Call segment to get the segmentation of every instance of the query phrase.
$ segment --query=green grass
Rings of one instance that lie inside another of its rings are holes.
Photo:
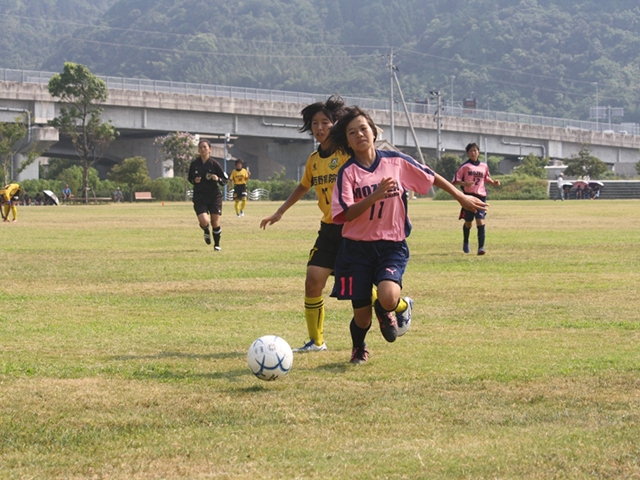
[[[409,205],[414,230],[408,241],[412,256],[405,278],[405,293],[416,300],[412,330],[393,344],[386,343],[374,325],[367,338],[372,356],[366,365],[349,365],[351,304],[326,297],[325,336],[329,352],[295,356],[293,369],[286,378],[272,383],[258,381],[246,367],[246,351],[255,337],[277,333],[295,347],[306,339],[306,327],[302,311],[305,262],[316,235],[320,215],[314,202],[300,202],[277,224],[260,231],[258,221],[275,210],[280,203],[251,202],[243,219],[234,216],[232,203],[224,204],[222,252],[215,253],[203,241],[190,203],[19,208],[19,222],[0,225],[4,277],[0,292],[0,478],[84,479],[263,478],[409,479],[424,478],[639,478],[640,470],[640,230],[637,224],[638,201],[493,202],[487,221],[487,256],[463,255],[457,204],[419,199]]]

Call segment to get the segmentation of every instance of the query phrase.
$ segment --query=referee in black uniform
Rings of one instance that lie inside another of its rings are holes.
[[[204,232],[204,239],[207,244],[211,244],[211,234],[213,234],[215,252],[221,250],[220,244],[221,230],[220,223],[223,195],[220,187],[225,185],[228,181],[228,177],[218,162],[211,157],[211,144],[207,139],[199,140],[198,149],[200,157],[195,159],[190,165],[188,176],[188,180],[193,186],[193,202],[200,226]]]

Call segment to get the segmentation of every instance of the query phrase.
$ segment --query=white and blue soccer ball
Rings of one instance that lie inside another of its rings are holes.
[[[274,335],[267,335],[259,338],[253,342],[249,349],[247,356],[248,365],[252,373],[261,380],[272,381],[285,376],[292,367],[293,359],[293,353],[289,344],[281,337]]]

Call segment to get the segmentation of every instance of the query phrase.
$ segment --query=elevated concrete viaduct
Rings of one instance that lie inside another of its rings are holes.
[[[147,159],[151,178],[165,176],[166,172],[159,160],[160,154],[153,140],[158,136],[177,131],[185,131],[212,139],[212,143],[222,144],[225,133],[231,134],[229,153],[243,159],[250,167],[254,178],[265,180],[285,167],[288,178],[299,179],[305,160],[315,147],[311,136],[297,131],[301,124],[299,112],[310,101],[298,102],[256,97],[250,98],[192,93],[171,93],[110,88],[108,101],[104,104],[103,119],[112,121],[121,134],[97,165],[103,175],[112,165],[132,156],[143,156]],[[621,175],[635,175],[635,165],[640,159],[640,135],[634,135],[557,126],[552,126],[460,116],[444,115],[441,119],[441,145],[445,151],[461,154],[468,142],[476,142],[490,155],[505,156],[514,164],[502,162],[507,170],[518,162],[518,158],[531,153],[560,160],[576,154],[587,144],[592,153]],[[43,155],[53,157],[67,157],[75,155],[69,142],[55,137],[47,123],[59,114],[60,104],[49,95],[46,84],[8,81],[0,81],[0,121],[12,121],[16,115],[2,109],[24,109],[31,112],[34,130],[46,131],[48,149]],[[412,113],[411,117],[419,144],[425,156],[435,157],[437,145],[436,123],[434,114]],[[411,154],[416,148],[404,113],[396,112],[394,117],[395,145]],[[383,130],[382,138],[389,140],[390,111],[363,106]],[[33,175],[33,169],[28,169],[23,175]]]

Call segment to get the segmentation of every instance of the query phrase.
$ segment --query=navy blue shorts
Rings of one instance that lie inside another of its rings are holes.
[[[397,242],[384,240],[369,242],[344,239],[337,257],[334,271],[335,281],[331,296],[343,300],[370,300],[373,285],[378,285],[381,281],[388,280],[396,283],[402,288],[402,278],[409,259],[409,251],[406,241]]]
[[[471,222],[475,219],[485,219],[486,215],[486,210],[479,210],[475,213],[469,210],[461,209],[459,216],[459,219],[463,219],[467,222]],[[474,194],[467,194],[475,197],[480,199],[484,202],[486,202],[486,196],[482,196]]]

